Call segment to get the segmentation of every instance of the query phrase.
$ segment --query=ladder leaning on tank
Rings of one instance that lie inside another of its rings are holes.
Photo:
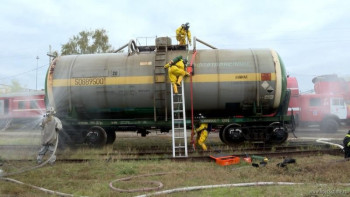
[[[173,88],[171,84],[171,96],[172,118],[172,139],[173,157],[188,157],[187,137],[186,120],[185,98],[184,89],[184,80],[182,80],[179,92],[182,92],[179,94],[173,94]],[[194,134],[193,127],[194,129],[193,116],[193,103],[192,86],[193,62],[196,55],[196,40],[203,44],[213,49],[217,49],[216,48],[202,41],[195,37],[194,38],[194,47],[193,49],[194,53],[191,60],[190,68],[190,72],[191,100],[191,119],[192,124],[191,141],[193,141]],[[189,54],[188,45],[186,45],[186,49]],[[188,60],[188,55],[187,58]]]
[[[185,50],[189,53],[188,45],[171,45],[171,39],[168,37],[164,37],[160,38],[156,38],[156,46],[137,46],[135,41],[133,40],[113,52],[117,53],[126,47],[128,47],[128,56],[145,51],[155,51],[154,78],[154,121],[156,122],[163,118],[167,122],[167,90],[166,77],[167,75],[164,69],[167,59],[167,55],[168,49],[173,50]],[[186,119],[185,111],[184,82],[182,80],[180,88],[180,94],[173,94],[173,88],[171,84],[171,96],[172,118],[172,135],[173,153],[173,157],[188,157],[187,142]],[[193,49],[194,54],[192,56],[190,67],[191,78],[190,82],[191,90],[191,119],[192,125],[191,140],[192,142],[194,131],[193,132],[194,125],[193,114],[192,85],[193,63],[196,56],[196,43],[197,41],[213,49],[217,49],[194,36]]]
[[[167,104],[166,83],[166,73],[164,67],[165,63],[166,65],[167,57],[168,43],[167,41],[168,37],[166,37],[166,39],[161,38],[157,39],[156,43],[155,52],[154,78],[154,121],[156,121],[160,118],[164,117],[164,120],[167,121]],[[162,39],[164,40],[159,40]]]
[[[174,94],[172,84],[171,87],[171,109],[172,129],[173,157],[188,157],[187,142],[186,116],[185,99],[184,80],[182,80],[179,92],[182,92],[179,94]],[[213,49],[217,49],[216,48],[202,41],[195,37],[194,36],[193,49],[194,53],[192,57],[190,66],[192,70],[193,68],[193,61],[196,55],[196,40],[203,44]],[[191,119],[192,124],[191,141],[192,141],[194,134],[193,127],[194,129],[193,120],[193,116],[192,83],[192,77],[193,69],[191,72],[191,84],[190,82],[191,90]],[[186,45],[187,54],[189,52],[188,45]],[[188,60],[188,55],[187,58]]]
[[[174,94],[172,85],[171,86],[171,98],[172,118],[172,141],[173,157],[188,157],[187,139],[186,118],[185,107],[184,86],[184,81],[182,81],[180,86],[178,87],[179,91],[179,93],[178,94]]]

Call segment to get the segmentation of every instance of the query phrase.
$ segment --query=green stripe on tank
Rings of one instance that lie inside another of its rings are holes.
[[[277,54],[280,62],[281,67],[282,83],[282,93],[281,98],[283,98],[284,99],[286,95],[287,85],[287,79],[286,70],[283,62],[279,55],[280,54]],[[283,100],[281,100],[281,105],[283,102]]]

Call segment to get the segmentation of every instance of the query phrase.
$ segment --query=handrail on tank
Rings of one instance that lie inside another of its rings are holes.
[[[151,38],[153,42],[157,37],[158,36],[153,36],[151,37],[137,37],[135,42],[140,46],[150,46],[148,44],[148,40],[151,40]],[[141,39],[144,40],[145,40],[145,45],[142,45],[140,41]]]
[[[129,43],[128,43],[124,45],[118,49],[113,52],[116,53],[117,53],[123,49],[128,46],[128,56],[135,54],[133,53],[138,53],[139,51],[135,41],[134,40],[130,40]]]
[[[217,49],[217,48],[199,39],[195,37],[192,39],[194,40],[193,45],[193,49],[195,52],[196,48],[196,43],[197,41],[213,49]]]

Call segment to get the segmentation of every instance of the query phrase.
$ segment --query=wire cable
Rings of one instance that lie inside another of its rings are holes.
[[[28,74],[27,73],[35,71],[47,66],[49,65],[44,65],[42,66],[41,66],[37,68],[27,71],[26,71],[22,73],[16,74],[14,75],[1,78],[0,79],[0,80],[4,80],[9,78],[13,78],[24,74]]]

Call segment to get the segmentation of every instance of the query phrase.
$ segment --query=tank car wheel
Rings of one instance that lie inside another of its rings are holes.
[[[232,124],[227,126],[222,130],[222,132],[220,131],[221,138],[224,143],[228,145],[233,145],[237,144],[242,143],[245,139],[242,132],[241,126],[236,124]]]
[[[88,131],[86,135],[86,143],[91,146],[102,146],[106,144],[107,140],[107,135],[105,131],[102,127],[96,126],[92,126]]]
[[[152,132],[145,130],[147,129],[139,129],[138,128],[137,133],[140,133],[142,137],[145,137],[150,133]]]
[[[225,142],[223,138],[223,132],[225,127],[221,127],[223,128],[220,128],[219,135],[220,139],[224,144]]]
[[[171,129],[167,128],[161,128],[160,131],[162,133],[169,133],[169,130]]]
[[[107,131],[107,139],[106,144],[113,144],[116,138],[116,133],[114,129],[111,129]]]
[[[333,133],[337,132],[337,131],[339,127],[339,125],[337,121],[333,119],[326,119],[321,122],[320,129],[323,132]]]
[[[282,143],[286,141],[288,137],[288,133],[286,128],[281,126],[277,126],[273,128],[273,132],[270,139],[269,138],[269,142],[273,143],[277,143],[278,144]]]

